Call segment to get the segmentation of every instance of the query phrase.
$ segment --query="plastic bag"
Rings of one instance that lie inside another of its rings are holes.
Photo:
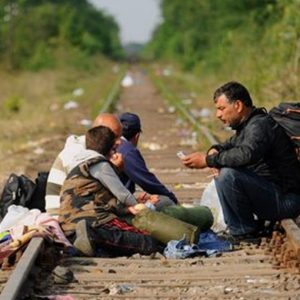
[[[7,213],[0,224],[0,232],[4,231],[9,230],[14,226],[21,224],[22,225],[30,226],[34,224],[37,217],[37,216],[41,214],[40,210],[36,209],[29,210],[28,208],[22,206],[12,205],[8,207],[8,211]]]
[[[15,224],[20,220],[28,213],[29,209],[22,206],[12,205],[8,207],[8,209],[7,213],[3,219],[0,224],[0,232],[2,232],[8,230]]]
[[[222,209],[217,192],[214,179],[212,180],[205,189],[203,193],[202,197],[200,201],[200,204],[206,206],[210,208],[212,213],[214,217],[214,222],[212,226],[212,229],[216,232],[226,230],[226,226],[227,227],[225,223]]]

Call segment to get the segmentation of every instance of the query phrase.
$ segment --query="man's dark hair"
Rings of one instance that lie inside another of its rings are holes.
[[[141,124],[139,116],[136,114],[128,112],[124,112],[126,113],[121,114],[119,118],[122,125],[122,134],[129,142],[136,134],[141,132]]]
[[[216,90],[213,97],[213,98],[216,103],[217,98],[218,98],[223,94],[224,94],[230,103],[237,102],[235,101],[239,100],[244,103],[244,105],[248,107],[252,107],[253,103],[250,95],[247,89],[241,84],[237,82],[233,81],[232,81],[223,85]]]
[[[110,128],[103,126],[98,126],[92,128],[87,131],[85,135],[86,139],[86,149],[94,150],[95,151],[105,156],[108,155],[114,145],[115,141],[115,136],[113,132]]]
[[[133,129],[129,128],[124,128],[123,126],[122,135],[122,136],[126,138],[126,140],[130,141],[136,134],[140,132],[140,130]]]

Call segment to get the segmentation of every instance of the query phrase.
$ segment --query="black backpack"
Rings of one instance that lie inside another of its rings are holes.
[[[3,218],[7,212],[8,207],[13,204],[23,206],[29,208],[29,209],[36,208],[40,209],[43,213],[45,210],[45,203],[46,185],[49,172],[39,172],[37,178],[35,179],[35,183],[25,175],[17,175],[13,173],[10,175],[3,189],[0,202],[0,214]]]
[[[269,112],[269,113],[276,122],[282,127],[283,127],[287,134],[291,139],[295,147],[295,148],[297,155],[298,160],[300,161],[300,103],[281,103],[276,107],[272,108]]]

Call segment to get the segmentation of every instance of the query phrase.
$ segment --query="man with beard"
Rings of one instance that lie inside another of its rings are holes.
[[[264,108],[256,108],[253,104],[248,90],[241,84],[237,82],[228,82],[216,90],[213,97],[216,109],[216,116],[226,125],[235,130],[235,134],[225,142],[212,146],[206,154],[198,152],[190,154],[182,159],[183,164],[188,167],[201,169],[207,167],[212,168],[215,175],[215,183],[226,223],[229,229],[230,236],[237,241],[248,240],[262,236],[262,231],[265,220],[272,221],[297,217],[300,213],[300,167],[291,141],[282,128],[268,114]]]

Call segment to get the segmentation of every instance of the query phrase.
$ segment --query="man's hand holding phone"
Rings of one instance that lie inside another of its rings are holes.
[[[181,160],[184,165],[189,168],[193,168],[200,169],[207,167],[206,158],[206,154],[199,152],[195,152],[184,156]]]

